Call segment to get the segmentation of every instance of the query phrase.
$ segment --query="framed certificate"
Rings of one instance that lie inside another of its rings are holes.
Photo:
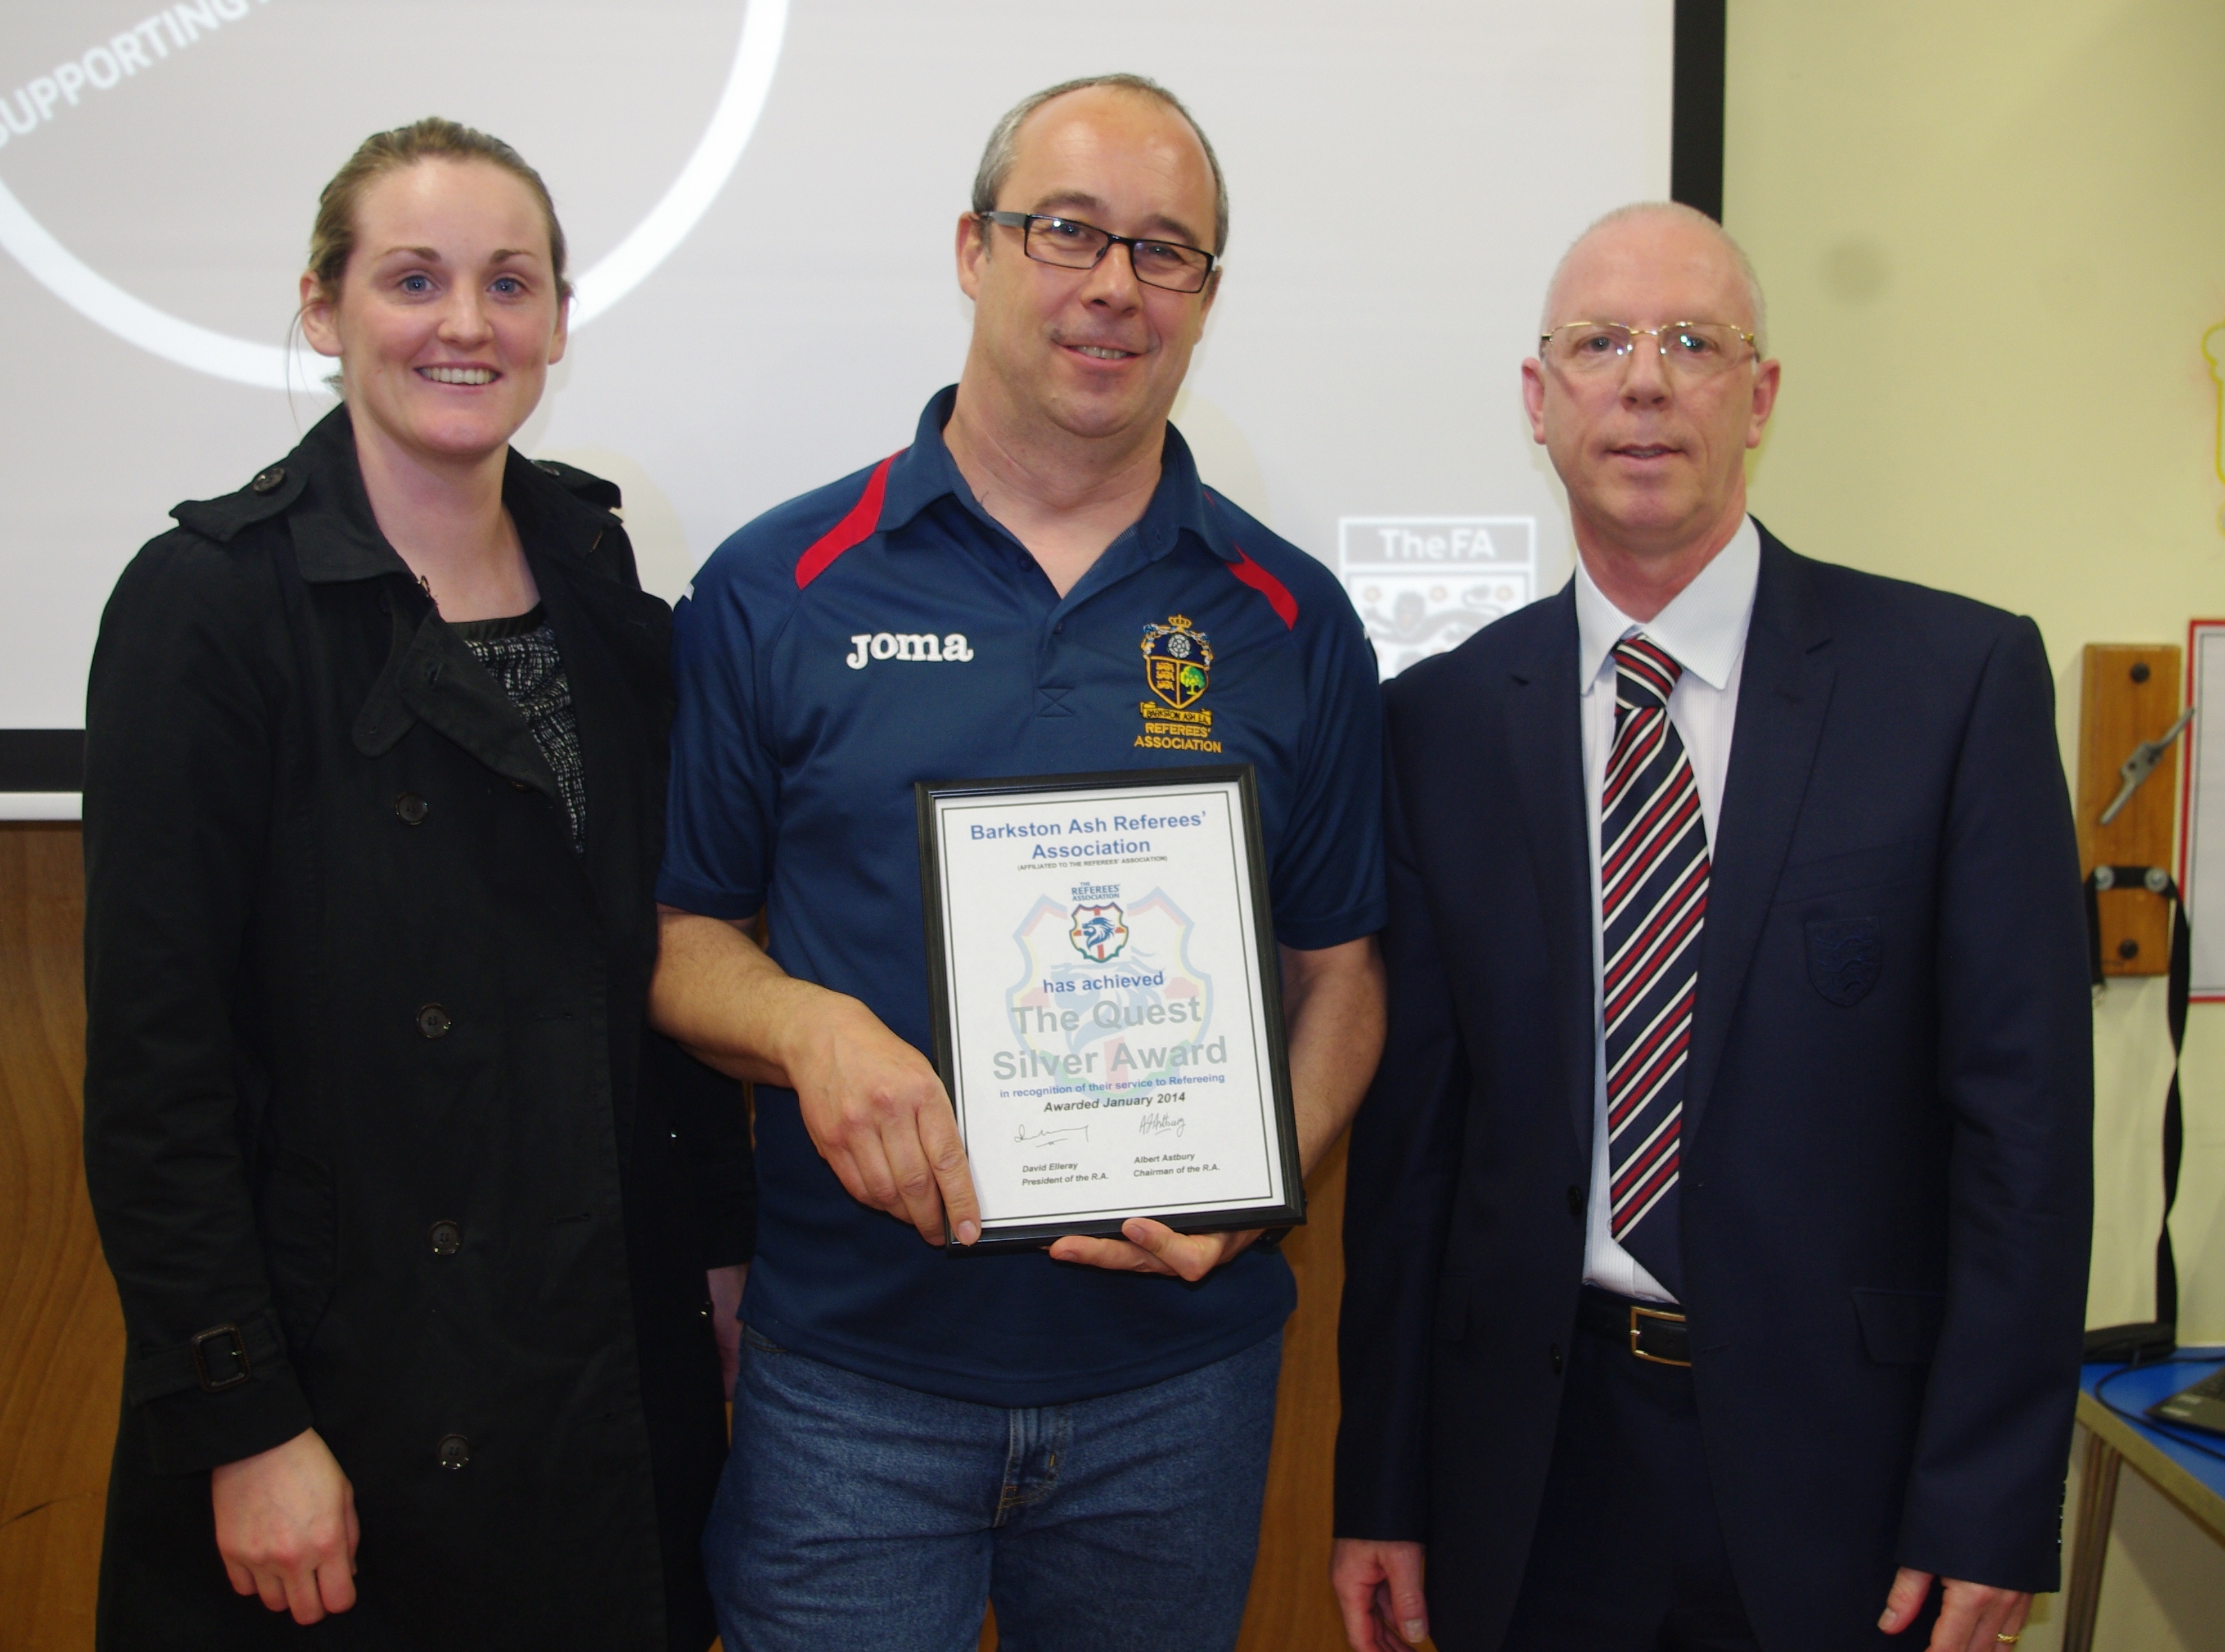
[[[1125,1218],[1145,1215],[1189,1232],[1292,1225],[1305,1218],[1253,769],[1247,764],[916,785],[935,1062],[953,1102],[981,1207],[982,1238],[972,1250],[1038,1247],[1062,1235],[1117,1235]]]

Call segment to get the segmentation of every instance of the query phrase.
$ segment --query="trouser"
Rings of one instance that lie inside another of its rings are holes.
[[[1627,1340],[1581,1326],[1571,1349],[1551,1464],[1527,1567],[1504,1648],[1512,1652],[1759,1652],[1732,1573],[1708,1472],[1689,1367],[1654,1363],[1634,1356]]]
[[[988,1601],[996,1606],[1001,1652],[1227,1652],[1240,1627],[1254,1557],[1279,1370],[1280,1335],[1192,1372],[1126,1392],[1061,1405],[1017,1408],[969,1403],[877,1381],[783,1349],[745,1329],[731,1455],[704,1541],[706,1565],[726,1652],[973,1652]]]
[[[1757,1652],[1761,1644],[1750,1625],[1733,1572],[1709,1478],[1689,1367],[1639,1358],[1632,1350],[1627,1301],[1588,1287],[1570,1358],[1546,1488],[1504,1652]],[[1886,1637],[1869,1621],[1814,1623],[1799,1649],[1878,1648],[1882,1652],[1919,1652],[1930,1638],[1940,1600],[1936,1586],[1913,1624],[1897,1636]],[[1641,1346],[1688,1358],[1681,1326],[1668,1338],[1642,1320]]]

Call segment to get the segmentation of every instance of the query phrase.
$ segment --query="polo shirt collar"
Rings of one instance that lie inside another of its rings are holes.
[[[1579,632],[1579,682],[1585,693],[1598,680],[1611,649],[1640,631],[1712,688],[1724,689],[1743,649],[1757,587],[1759,566],[1759,532],[1749,515],[1723,548],[1683,591],[1651,621],[1641,624],[1624,615],[1596,586],[1579,555],[1575,581]]]
[[[1180,432],[1169,423],[1162,454],[1162,475],[1145,512],[1132,529],[1149,560],[1172,552],[1184,531],[1192,535],[1217,557],[1233,565],[1245,558],[1228,536],[1226,512],[1201,484],[1194,458]],[[900,529],[935,500],[948,496],[986,522],[994,523],[981,509],[949,452],[942,434],[955,405],[956,385],[939,390],[922,411],[912,445],[891,460],[886,479],[879,528],[885,532]]]

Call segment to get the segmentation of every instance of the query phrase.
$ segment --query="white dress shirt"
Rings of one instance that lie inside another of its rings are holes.
[[[1669,713],[1692,766],[1711,858],[1731,750],[1744,650],[1757,585],[1759,560],[1759,532],[1749,516],[1697,577],[1652,620],[1642,625],[1624,615],[1601,592],[1579,560],[1575,577],[1582,725],[1592,891],[1594,994],[1594,1142],[1584,1269],[1585,1282],[1626,1296],[1664,1302],[1676,1300],[1612,1235],[1607,1087],[1601,1000],[1602,955],[1599,870],[1602,787],[1615,729],[1615,667],[1610,651],[1618,642],[1641,632],[1677,660],[1683,671],[1670,699]]]

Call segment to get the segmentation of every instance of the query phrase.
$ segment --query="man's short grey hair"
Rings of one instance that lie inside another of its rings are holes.
[[[1539,329],[1541,336],[1556,326],[1552,303],[1567,266],[1575,251],[1597,231],[1629,219],[1662,217],[1702,228],[1715,237],[1732,255],[1747,292],[1758,352],[1765,358],[1767,333],[1765,299],[1758,275],[1746,252],[1717,220],[1689,206],[1668,200],[1632,203],[1611,211],[1588,225],[1563,253],[1549,282]],[[1656,320],[1708,320],[1715,318],[1674,317]],[[1624,318],[1588,317],[1565,319],[1619,320]]]
[[[1028,96],[1005,114],[992,130],[978,168],[973,188],[972,208],[978,214],[997,210],[998,198],[1017,161],[1017,135],[1027,118],[1045,104],[1068,93],[1096,87],[1117,88],[1155,99],[1182,117],[1197,138],[1210,168],[1215,192],[1215,218],[1211,250],[1218,256],[1225,250],[1229,227],[1229,201],[1224,174],[1214,147],[1189,109],[1170,91],[1147,77],[1132,73],[1111,73],[1068,80]]]

